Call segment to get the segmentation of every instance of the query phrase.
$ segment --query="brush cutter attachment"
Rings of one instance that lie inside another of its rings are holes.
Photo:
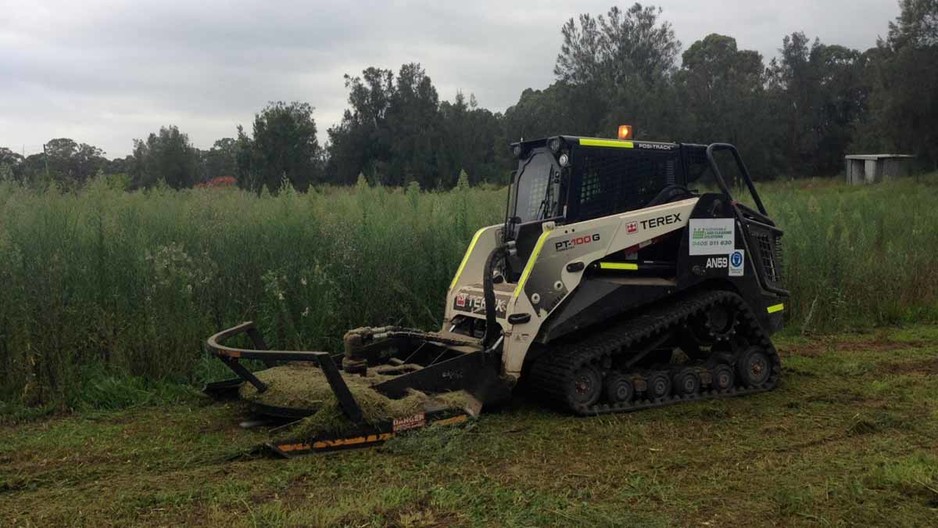
[[[344,336],[345,352],[342,362],[344,372],[366,374],[371,370],[380,373],[389,373],[395,376],[373,386],[375,390],[391,398],[401,398],[413,390],[434,394],[456,391],[466,391],[484,404],[493,404],[509,398],[511,384],[499,376],[499,359],[489,350],[484,350],[480,341],[455,335],[444,335],[412,329],[394,327],[374,328],[365,327],[350,331]]]
[[[253,322],[246,322],[214,335],[208,339],[208,348],[240,378],[209,384],[206,388],[206,393],[217,394],[222,390],[240,386],[244,382],[250,383],[259,395],[268,391],[270,386],[241,364],[241,360],[260,360],[268,367],[274,367],[279,361],[288,361],[314,363],[321,369],[343,412],[353,423],[362,422],[362,410],[352,395],[333,358],[327,352],[287,351],[277,351],[267,350],[264,341]],[[258,413],[287,418],[312,414],[317,409],[307,409],[256,403]],[[223,342],[239,334],[248,334],[257,349],[241,349],[223,345]]]
[[[249,401],[255,414],[290,425],[291,437],[271,442],[266,446],[271,452],[284,456],[376,445],[405,430],[464,422],[479,412],[483,403],[490,403],[510,397],[510,387],[498,377],[498,359],[485,352],[476,341],[397,327],[361,328],[348,332],[345,337],[345,353],[340,360],[326,352],[269,350],[254,322],[246,322],[209,337],[207,348],[236,374],[237,378],[207,384],[204,392],[216,398],[238,395]],[[225,344],[229,339],[244,335],[250,340],[254,348],[237,348]],[[241,360],[260,360],[268,369],[251,372]]]

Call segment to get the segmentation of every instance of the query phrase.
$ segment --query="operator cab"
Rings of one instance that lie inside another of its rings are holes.
[[[736,204],[721,176],[714,177],[719,170],[715,157],[730,155],[730,160],[720,159],[732,181],[738,186],[745,182],[748,187],[744,202],[737,208],[747,217],[772,225],[735,148],[725,144],[703,145],[632,140],[632,127],[620,127],[619,139],[561,136],[514,143],[510,147],[519,164],[512,174],[504,231],[505,241],[514,245],[515,251],[506,258],[506,280],[513,283],[517,281],[543,230],[543,224],[550,222],[560,225],[572,224],[697,196],[698,192],[687,187],[692,184],[704,192],[711,191],[722,192]],[[655,251],[668,255],[676,254],[666,243],[648,251],[644,257],[655,259]]]
[[[569,224],[639,209],[691,195],[686,186],[687,181],[682,146],[674,143],[643,142],[569,136],[556,136],[548,138],[511,144],[512,151],[518,160],[518,167],[512,176],[505,231],[506,239],[515,243],[516,253],[508,258],[509,281],[517,280],[542,231],[542,223],[553,222],[558,225]]]

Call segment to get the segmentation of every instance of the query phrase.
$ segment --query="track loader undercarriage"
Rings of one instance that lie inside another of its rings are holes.
[[[691,400],[737,395],[768,390],[776,387],[780,374],[780,362],[776,351],[743,300],[731,292],[703,291],[664,303],[636,318],[622,322],[582,339],[558,344],[550,355],[534,362],[531,372],[531,386],[560,405],[582,415],[639,410]],[[714,317],[720,318],[720,327],[711,322]]]
[[[735,148],[720,144],[707,146],[560,137],[512,145],[520,167],[513,175],[505,223],[480,229],[473,238],[448,290],[443,327],[438,333],[397,327],[359,328],[345,334],[342,358],[323,352],[270,351],[252,322],[212,335],[207,345],[239,378],[208,385],[207,392],[217,396],[239,393],[257,413],[295,424],[295,434],[274,440],[267,446],[280,456],[381,444],[399,432],[428,426],[461,423],[485,407],[507,401],[518,388],[567,412],[583,415],[630,411],[680,402],[769,391],[779,383],[780,361],[768,336],[781,327],[786,294],[781,281],[781,231],[770,219]],[[730,153],[755,207],[746,207],[733,197],[716,162],[715,153]],[[719,192],[698,193],[686,186],[711,174]],[[252,348],[233,348],[224,342],[242,334],[251,340]],[[269,369],[254,373],[239,362],[244,359],[262,361]]]

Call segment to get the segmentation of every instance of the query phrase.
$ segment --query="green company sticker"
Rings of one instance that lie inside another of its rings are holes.
[[[727,255],[735,248],[735,223],[733,219],[691,219],[689,224],[690,240],[690,255],[712,255],[716,254]]]

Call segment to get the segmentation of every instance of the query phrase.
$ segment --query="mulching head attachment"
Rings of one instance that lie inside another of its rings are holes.
[[[208,384],[204,392],[216,398],[238,396],[250,402],[254,413],[282,422],[291,422],[285,437],[272,440],[266,447],[275,454],[285,456],[379,445],[400,432],[429,426],[460,423],[477,414],[483,404],[508,397],[510,390],[499,378],[497,360],[471,340],[399,328],[361,328],[346,334],[346,350],[341,362],[327,352],[269,350],[253,322],[247,322],[211,336],[207,342],[208,349],[236,374],[237,378]],[[225,345],[226,340],[246,334],[255,348],[246,349]],[[242,364],[242,360],[262,361],[269,368],[253,372]]]

